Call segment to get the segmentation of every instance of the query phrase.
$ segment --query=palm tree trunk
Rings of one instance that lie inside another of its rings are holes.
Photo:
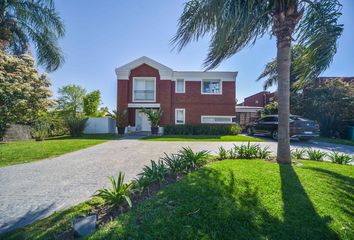
[[[279,104],[278,111],[279,122],[278,123],[278,139],[277,158],[277,162],[291,164],[290,146],[289,131],[290,99],[290,76],[291,54],[291,44],[278,44],[277,51],[277,60],[278,82],[278,88],[277,95]]]
[[[292,35],[296,26],[303,14],[303,8],[299,12],[297,2],[293,1],[293,5],[289,6],[287,10],[278,12],[278,14],[273,15],[273,25],[272,30],[277,39],[277,62],[278,84],[278,89],[277,93],[279,106],[278,109],[278,137],[277,162],[280,163],[291,164],[290,143],[289,134],[290,96],[290,77],[291,55],[291,47]]]

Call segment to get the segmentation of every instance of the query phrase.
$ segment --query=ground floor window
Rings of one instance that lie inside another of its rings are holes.
[[[212,124],[231,124],[234,116],[201,116],[201,123]]]
[[[177,108],[179,109],[175,109],[175,124],[185,124],[185,109]]]

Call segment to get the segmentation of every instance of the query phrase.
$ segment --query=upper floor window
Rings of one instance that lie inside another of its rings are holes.
[[[156,78],[152,77],[135,77],[133,80],[133,101],[147,101],[152,102],[156,101]]]
[[[222,84],[221,80],[202,80],[201,86],[202,94],[222,94]]]
[[[184,79],[177,79],[176,81],[175,92],[178,93],[185,93],[185,83]]]

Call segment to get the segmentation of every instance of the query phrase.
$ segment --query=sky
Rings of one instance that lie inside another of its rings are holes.
[[[61,68],[50,74],[54,96],[56,98],[58,88],[68,84],[76,84],[84,87],[87,91],[100,90],[102,95],[102,106],[107,106],[111,110],[116,108],[117,83],[114,69],[142,56],[147,56],[177,71],[192,70],[196,71],[203,70],[202,65],[207,53],[209,42],[207,38],[192,43],[180,52],[173,50],[170,41],[177,29],[178,19],[182,12],[185,0],[107,0],[103,1],[95,0],[55,0],[56,8],[66,25],[66,36],[59,41],[64,53],[65,63]],[[262,82],[255,81],[264,68],[264,65],[276,56],[276,50],[275,39],[267,35],[261,39],[253,46],[245,49],[225,61],[215,70],[222,71],[238,71],[236,96],[239,103],[246,97],[262,90]],[[343,7],[343,14],[339,21],[345,25],[343,34],[338,43],[338,51],[331,66],[321,76],[354,76],[354,0],[341,0]]]

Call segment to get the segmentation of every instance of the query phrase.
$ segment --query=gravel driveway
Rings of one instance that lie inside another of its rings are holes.
[[[232,147],[233,143],[229,142],[156,142],[142,141],[134,139],[127,139],[123,140],[115,140],[54,158],[36,162],[0,168],[0,233],[23,226],[50,215],[55,212],[87,200],[96,190],[108,183],[106,176],[116,175],[118,171],[123,171],[126,175],[126,181],[132,180],[151,159],[157,159],[165,152],[170,153],[177,152],[182,146],[189,146],[195,150],[207,150],[216,151],[218,147],[222,145],[226,148]],[[310,146],[327,151],[335,150],[354,155],[354,147],[337,145],[325,143],[296,143],[292,143],[292,148],[306,147]],[[273,142],[258,143],[263,146],[270,146],[272,151],[276,151],[277,143]]]

